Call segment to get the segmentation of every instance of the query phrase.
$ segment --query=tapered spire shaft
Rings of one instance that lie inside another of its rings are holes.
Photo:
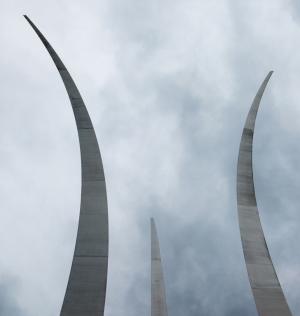
[[[239,223],[242,245],[249,279],[259,316],[292,316],[285,298],[269,253],[263,230],[261,224],[257,206],[253,176],[252,155],[253,137],[256,117],[262,96],[269,80],[273,72],[269,73],[261,85],[255,97],[247,117],[243,131],[239,151],[237,173],[237,200]]]
[[[159,243],[157,232],[154,220],[155,219],[151,218],[151,316],[168,316],[167,309],[165,289],[163,273]]]
[[[69,96],[76,122],[80,145],[81,157],[82,180],[80,213],[76,243],[69,279],[60,315],[63,316],[102,316],[104,313],[106,291],[108,256],[108,215],[106,189],[103,167],[97,140],[93,126],[86,107],[76,86],[68,71],[57,54],[47,40],[29,18],[24,16],[37,34],[46,48],[58,70]],[[59,114],[53,113],[54,117]]]

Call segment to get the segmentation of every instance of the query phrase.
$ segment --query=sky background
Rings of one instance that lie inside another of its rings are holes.
[[[106,316],[150,316],[150,216],[155,218],[160,241],[170,316],[241,316],[256,315],[243,257],[237,218],[235,182],[238,148],[244,122],[254,95],[269,70],[275,71],[263,98],[258,116],[254,141],[254,173],[258,205],[268,245],[280,280],[293,314],[300,315],[300,163],[300,54],[300,1],[278,0],[225,1],[215,0],[151,0],[96,0],[86,1],[46,0],[0,1],[0,204],[0,314],[12,316],[59,316],[72,259],[80,205],[80,155],[75,122],[66,92],[56,69],[44,47],[22,16],[27,13],[51,43],[66,65],[81,92],[91,116],[98,138],[106,176],[109,208],[110,244]]]

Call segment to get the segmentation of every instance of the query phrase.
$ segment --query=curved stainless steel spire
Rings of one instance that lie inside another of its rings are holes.
[[[161,259],[160,253],[159,242],[156,228],[155,223],[153,218],[151,218],[151,316],[168,316],[167,309],[165,289]]]
[[[243,250],[249,279],[259,316],[292,316],[285,298],[270,256],[264,235],[259,216],[256,199],[253,179],[252,152],[253,137],[256,117],[261,99],[267,84],[272,74],[272,70],[267,76],[260,87],[254,99],[246,120],[240,144],[237,172],[237,199],[239,223]]]
[[[65,316],[99,316],[104,314],[107,277],[108,253],[108,216],[106,192],[106,188],[103,168],[99,149],[94,129],[87,110],[79,92],[68,71],[52,47],[49,43],[29,18],[25,17],[39,37],[51,56],[60,74],[70,99],[76,121],[80,145],[82,176],[81,203],[78,230],[73,260],[68,283],[60,315]]]

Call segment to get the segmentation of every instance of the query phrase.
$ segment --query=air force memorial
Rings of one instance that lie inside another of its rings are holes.
[[[57,68],[70,100],[76,124],[80,147],[81,161],[81,200],[77,234],[74,253],[71,268],[64,298],[60,313],[61,316],[103,316],[105,312],[105,304],[107,281],[109,238],[108,208],[107,204],[106,187],[103,165],[95,131],[92,122],[80,93],[67,69],[60,58],[47,40],[31,20],[26,15],[25,17],[45,47]],[[260,220],[259,211],[257,206],[253,176],[252,149],[256,118],[261,100],[272,73],[269,72],[259,88],[251,106],[243,128],[238,155],[237,174],[236,183],[237,187],[237,204],[238,218],[242,247],[249,280],[257,310],[258,316],[288,316],[292,315],[282,289],[269,252]],[[151,233],[151,316],[168,316],[168,311],[162,261],[160,250],[158,234],[154,219],[151,219],[150,225]]]

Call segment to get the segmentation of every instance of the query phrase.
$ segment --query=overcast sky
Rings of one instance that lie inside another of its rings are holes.
[[[224,1],[216,0],[151,0],[94,0],[88,1],[44,0],[0,0],[0,203],[0,315],[19,316],[55,316],[59,314],[66,286],[74,248],[80,201],[80,155],[75,122],[66,92],[56,69],[44,47],[22,16],[26,14],[36,23],[65,63],[83,96],[96,130],[105,169],[109,204],[110,248],[106,316],[150,316],[150,216],[155,217],[160,241],[170,316],[248,316],[256,314],[243,257],[237,218],[235,185],[238,148],[244,122],[255,92],[270,69],[275,71],[263,98],[258,116],[254,144],[254,173],[258,204],[267,241],[277,272],[293,314],[300,315],[300,123],[300,1],[278,0]]]

